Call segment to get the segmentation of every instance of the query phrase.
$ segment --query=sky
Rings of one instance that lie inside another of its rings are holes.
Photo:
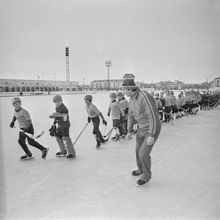
[[[36,79],[45,80],[66,80],[65,46],[68,45],[70,50],[70,80],[82,83],[88,83],[93,80],[102,79],[107,79],[107,68],[105,64],[105,60],[111,60],[112,64],[110,68],[110,79],[121,79],[125,73],[134,73],[136,81],[140,81],[148,83],[169,80],[180,80],[186,83],[200,83],[220,76],[220,23],[220,0],[214,0],[18,0],[0,0],[0,78]]]

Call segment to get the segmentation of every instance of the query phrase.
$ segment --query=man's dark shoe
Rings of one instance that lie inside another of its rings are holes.
[[[133,172],[132,170],[132,175],[135,176],[137,176],[143,173],[144,172],[142,172],[138,170],[134,170]]]
[[[143,185],[148,182],[141,179],[139,179],[138,181],[137,179],[137,184],[139,185]]]

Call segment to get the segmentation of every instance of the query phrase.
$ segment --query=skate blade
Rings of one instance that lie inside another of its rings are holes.
[[[66,158],[66,155],[60,155],[58,156],[56,155],[57,158]]]
[[[21,161],[25,161],[29,160],[34,159],[33,155],[32,157],[29,157],[24,159],[20,159]]]
[[[103,147],[100,147],[96,148],[96,150],[104,150],[104,148]]]

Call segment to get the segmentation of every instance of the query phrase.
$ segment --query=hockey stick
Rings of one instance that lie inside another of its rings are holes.
[[[45,132],[45,131],[40,132],[39,134],[35,136],[29,133],[25,132],[21,129],[20,128],[20,132],[22,132],[30,138],[35,139],[37,139],[41,137]]]
[[[104,139],[105,138],[112,132],[113,128],[112,127],[106,135],[103,135]]]
[[[106,138],[106,137],[108,138],[104,140],[108,141],[112,133],[113,129],[113,127],[108,133],[106,136],[103,137]]]
[[[103,134],[105,134],[106,128],[108,126],[105,126]],[[108,123],[109,115],[107,118],[107,125]]]
[[[73,146],[74,146],[81,135],[88,125],[89,123],[88,121],[87,123],[84,127],[80,133],[77,137],[73,144]]]

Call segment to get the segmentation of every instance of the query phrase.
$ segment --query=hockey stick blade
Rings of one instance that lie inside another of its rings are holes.
[[[24,131],[20,129],[21,133],[22,132],[30,138],[35,139],[37,139],[41,137],[45,132],[43,131],[37,135],[35,136],[29,133],[25,132]]]
[[[45,132],[46,131],[42,131],[41,133],[36,136],[35,135],[35,139],[37,139],[41,137]]]

